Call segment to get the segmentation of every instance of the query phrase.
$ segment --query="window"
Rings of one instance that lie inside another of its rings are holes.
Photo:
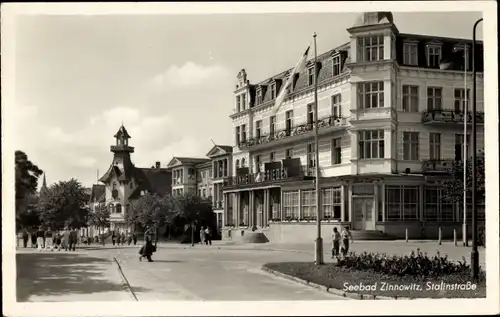
[[[338,55],[333,57],[333,76],[337,76],[341,74],[341,60],[340,55]]]
[[[258,138],[262,137],[261,136],[261,128],[262,122],[263,121],[260,120],[256,121],[256,133],[255,137]]]
[[[302,212],[301,219],[308,220],[316,219],[317,214],[316,205],[316,190],[303,190],[301,193],[301,198]]]
[[[370,82],[366,83],[358,83],[358,100],[359,108],[362,109],[377,108],[384,107],[384,82]]]
[[[367,130],[359,132],[359,159],[371,159],[384,158],[384,130]]]
[[[246,142],[246,126],[244,123],[241,127],[241,131],[242,141],[243,143]]]
[[[236,106],[237,112],[240,112],[241,111],[240,100],[240,96],[237,96],[236,99]]]
[[[206,194],[206,189],[203,189],[202,192],[202,197],[206,198],[207,197]]]
[[[198,196],[202,197],[202,191],[200,188],[199,191]]]
[[[241,129],[239,126],[235,128],[236,132],[235,133],[236,144],[239,145],[240,145],[240,133]]]
[[[437,161],[441,160],[441,135],[438,133],[430,133],[429,136],[429,152],[430,160]]]
[[[342,114],[341,109],[341,94],[335,94],[337,95],[333,95],[331,100],[332,102],[332,116],[335,118],[341,118]]]
[[[418,64],[418,48],[417,43],[404,43],[403,48],[403,64],[406,65],[417,66]]]
[[[235,167],[236,165],[236,169],[238,169],[240,166],[240,161],[238,160],[236,160]]]
[[[456,221],[455,212],[453,204],[446,201],[443,197],[442,189],[438,187],[428,187],[425,189],[424,196],[425,201],[424,208],[424,221]]]
[[[256,94],[256,104],[261,104],[262,102],[262,89],[260,88],[258,88]]]
[[[321,194],[322,202],[322,219],[332,219],[341,220],[341,195],[342,187],[336,187],[334,188],[327,188],[322,190],[322,196]]]
[[[275,152],[271,152],[270,155],[270,162],[274,162],[275,160]]]
[[[435,68],[439,68],[440,63],[441,59],[441,47],[436,45],[428,45],[427,48],[427,63],[428,67]]]
[[[242,109],[245,110],[246,108],[246,94],[242,94],[241,96],[242,100]]]
[[[310,67],[309,69],[308,67],[308,85],[310,86],[314,84],[315,78],[315,71],[314,67]]]
[[[386,186],[386,193],[385,197],[386,209],[386,221],[414,221],[419,219],[419,186]]]
[[[467,91],[467,96],[465,96],[465,89],[463,88],[454,89],[454,108],[456,113],[465,113],[468,108],[468,103],[470,94],[470,90],[468,88]]]
[[[314,122],[314,115],[313,104],[308,104],[307,107],[307,122],[308,126],[312,126],[312,125]]]
[[[293,156],[293,148],[288,148],[290,149],[286,149],[286,159],[291,159]]]
[[[293,112],[294,111],[290,110],[286,112],[286,121],[285,123],[286,135],[291,135],[291,130],[293,126]]]
[[[403,132],[403,160],[410,160],[415,161],[419,159],[419,133],[417,132]]]
[[[283,192],[283,210],[284,216],[286,220],[294,220],[298,219],[299,213],[299,192],[297,191],[292,191],[288,192]]]
[[[270,135],[273,136],[274,136],[275,132],[276,116],[271,116],[270,119]]]
[[[403,85],[403,91],[402,108],[403,112],[418,112],[419,110],[419,91],[418,86]]]
[[[438,87],[428,87],[427,90],[427,109],[428,111],[432,111],[441,110],[442,108],[442,88]]]
[[[332,158],[332,165],[339,164],[341,164],[341,138],[336,138],[332,140],[332,150],[331,148],[332,154],[331,152]]]
[[[307,144],[307,163],[309,168],[315,167],[316,156],[315,155],[315,143],[311,143]]]
[[[115,206],[113,204],[109,204],[108,207],[108,209],[110,213],[114,213],[115,211]]]
[[[270,89],[271,95],[271,99],[275,99],[276,97],[276,83],[272,83]]]
[[[116,207],[116,213],[122,213],[122,205],[121,204],[117,204]]]
[[[255,158],[256,172],[260,172],[261,170],[261,155],[256,155]]]
[[[245,158],[242,158],[241,161],[241,166],[243,169],[246,165]]]
[[[464,152],[464,135],[462,134],[455,134],[455,160],[458,161],[463,161],[464,157],[463,158]],[[467,138],[467,147],[466,152],[468,158],[470,154],[470,136],[468,133]]]
[[[360,62],[366,62],[382,60],[384,59],[384,40],[383,35],[372,36],[362,37],[358,38],[358,58]]]

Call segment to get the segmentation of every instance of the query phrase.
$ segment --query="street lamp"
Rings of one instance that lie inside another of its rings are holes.
[[[476,148],[477,144],[476,117],[476,72],[475,61],[476,29],[479,23],[483,21],[482,17],[474,23],[473,30],[472,55],[473,85],[472,116],[472,166],[471,170],[472,176],[472,245],[471,258],[472,276],[473,280],[477,280],[479,271],[479,258],[477,246],[477,217],[476,194],[477,187],[476,170]]]

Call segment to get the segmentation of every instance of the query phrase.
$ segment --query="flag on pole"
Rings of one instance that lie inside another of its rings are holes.
[[[275,115],[281,106],[284,100],[288,94],[291,86],[293,83],[295,75],[300,73],[300,72],[304,71],[306,64],[307,59],[310,46],[306,49],[306,51],[305,52],[299,60],[294,68],[285,84],[282,87],[275,101],[275,104],[272,110],[272,115]]]

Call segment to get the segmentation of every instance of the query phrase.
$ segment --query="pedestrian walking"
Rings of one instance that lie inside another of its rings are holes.
[[[116,235],[114,230],[112,233],[112,242],[113,246],[115,246],[116,240]]]
[[[137,236],[135,232],[134,233],[133,231],[132,236],[134,247],[137,243]]]
[[[335,227],[333,228],[332,239],[332,259],[336,257],[337,257],[338,260],[339,254],[340,244],[341,236],[337,228]]]
[[[127,240],[128,246],[130,246],[132,242],[132,235],[129,231],[127,234]]]
[[[48,250],[53,251],[54,243],[54,233],[52,232],[50,226],[45,233],[45,250]]]
[[[126,232],[122,232],[121,237],[122,245],[125,245],[127,238],[126,234],[124,233]]]
[[[74,228],[70,230],[70,245],[69,247],[70,251],[76,251],[76,247],[78,236],[77,230]]]
[[[65,251],[69,251],[68,250],[70,243],[70,231],[68,227],[66,227],[63,233],[63,247]]]
[[[342,253],[344,257],[348,254],[349,248],[349,241],[350,239],[352,243],[352,236],[350,230],[348,226],[345,226],[341,234],[342,246]]]
[[[121,242],[121,233],[117,233],[116,240],[117,238],[117,245],[119,246]]]
[[[36,243],[37,237],[36,232],[37,231],[33,230],[35,228],[32,228],[32,231],[30,235],[31,241],[31,248],[36,248],[36,245],[37,241]]]
[[[203,225],[200,230],[200,243],[203,244],[205,243],[206,236],[205,231]]]
[[[139,260],[142,261],[142,258],[145,257],[147,258],[148,262],[153,262],[152,257],[151,259],[152,255],[155,251],[156,247],[152,243],[153,239],[152,230],[151,228],[146,228],[144,235],[145,244],[142,246],[139,252],[140,255]]]
[[[29,238],[29,234],[27,229],[25,228],[24,228],[22,233],[23,245],[24,248],[27,248]]]
[[[211,245],[212,243],[211,239],[212,235],[212,232],[210,227],[208,225],[207,228],[205,230],[205,241],[206,245]]]
[[[41,252],[44,247],[44,245],[45,233],[42,227],[41,225],[36,233],[37,241],[37,249]]]

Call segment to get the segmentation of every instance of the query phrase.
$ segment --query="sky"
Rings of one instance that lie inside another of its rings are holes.
[[[16,148],[25,152],[32,161],[45,171],[48,184],[74,177],[89,187],[108,169],[112,159],[110,147],[115,141],[113,136],[123,122],[131,136],[130,145],[136,147],[131,159],[137,167],[149,167],[159,160],[164,167],[175,156],[204,157],[212,146],[211,138],[216,144],[233,145],[233,130],[230,116],[234,106],[234,91],[237,73],[244,68],[251,83],[256,83],[293,66],[311,41],[313,32],[317,33],[318,54],[348,42],[350,37],[346,29],[352,26],[359,13],[307,13],[309,14],[153,15],[47,15],[25,16],[17,19],[15,33],[15,122]],[[394,21],[400,32],[464,38],[472,38],[472,26],[482,13],[464,12],[394,13]],[[482,29],[478,28],[478,39],[482,39]]]

